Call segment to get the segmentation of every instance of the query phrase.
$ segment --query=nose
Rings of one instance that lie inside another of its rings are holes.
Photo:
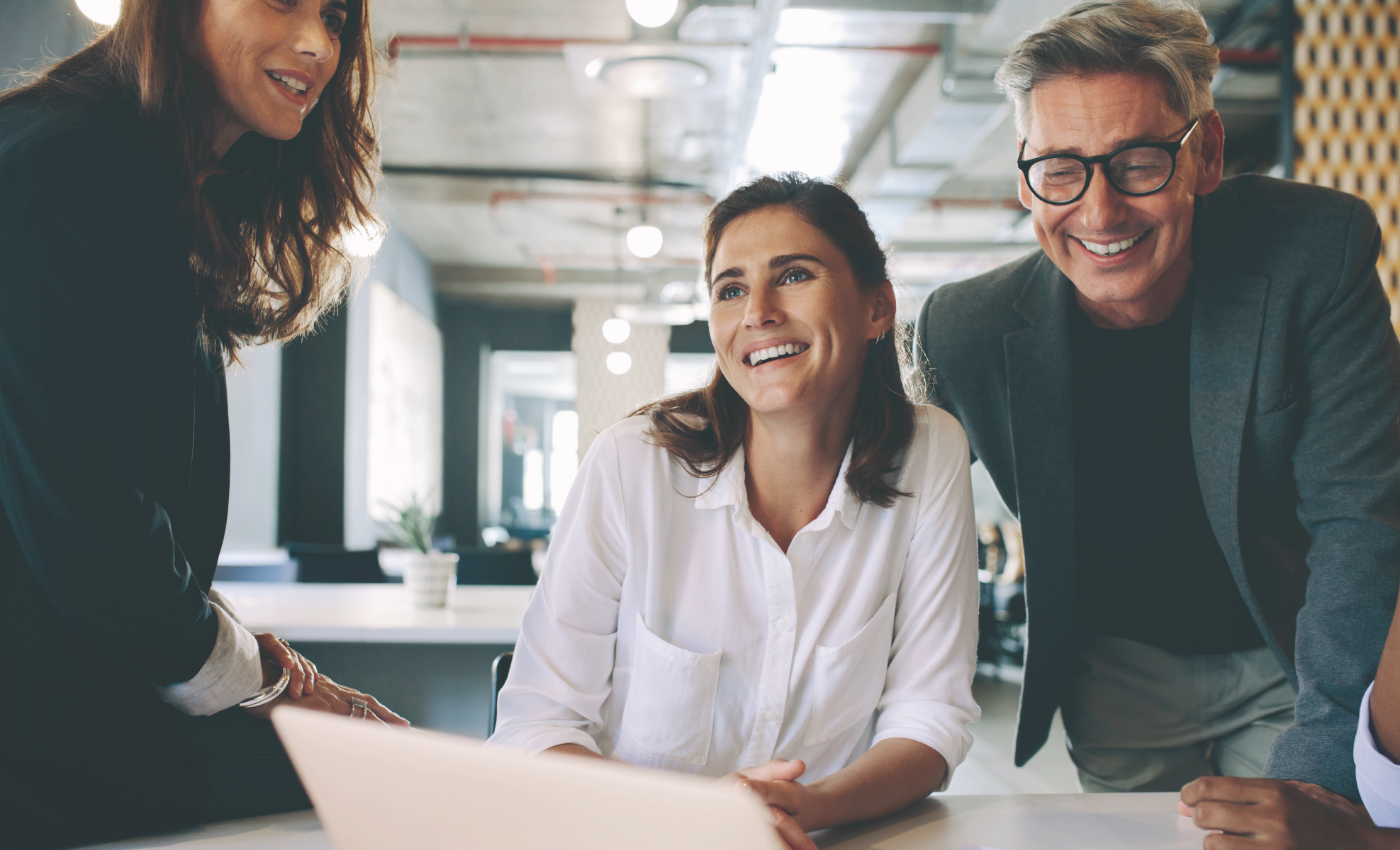
[[[1094,167],[1099,173],[1091,175],[1090,184],[1085,194],[1078,203],[1078,214],[1081,226],[1092,232],[1105,232],[1110,230],[1122,221],[1125,207],[1125,197],[1113,188],[1105,172],[1106,164],[1097,162]]]
[[[748,296],[744,320],[745,327],[749,329],[757,329],[781,324],[786,319],[780,307],[779,299],[774,287],[759,284]]]
[[[311,59],[318,64],[328,61],[334,56],[334,46],[318,7],[305,3],[307,10],[316,10],[308,14],[299,16],[299,24],[295,33],[294,49],[301,55]]]

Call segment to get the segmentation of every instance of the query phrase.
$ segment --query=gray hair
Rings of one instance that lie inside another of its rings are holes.
[[[1202,117],[1214,108],[1210,83],[1219,65],[1219,53],[1198,10],[1178,0],[1095,0],[1078,4],[1021,39],[996,74],[996,85],[1014,105],[1017,130],[1023,138],[1029,131],[1029,111],[1032,88],[1039,83],[1063,77],[1123,73],[1152,75],[1163,82],[1168,106],[1188,120]]]

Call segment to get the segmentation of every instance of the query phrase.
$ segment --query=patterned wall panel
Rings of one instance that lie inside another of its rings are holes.
[[[1294,65],[1297,76],[1294,123],[1297,146],[1295,179],[1351,192],[1370,202],[1380,222],[1384,242],[1377,270],[1391,302],[1392,321],[1400,333],[1400,148],[1400,19],[1400,2],[1388,0],[1296,0],[1299,27],[1295,37]]]
[[[603,321],[614,317],[614,304],[610,301],[581,299],[575,302],[573,350],[578,360],[578,392],[576,407],[579,417],[579,450],[582,457],[598,433],[621,419],[634,409],[661,396],[664,388],[664,367],[670,344],[670,326],[632,324],[628,338],[619,344],[609,343],[602,333]],[[605,366],[608,354],[621,351],[631,357],[631,366],[625,374],[614,374]]]

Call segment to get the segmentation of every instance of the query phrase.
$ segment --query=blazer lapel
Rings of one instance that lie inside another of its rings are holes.
[[[1245,272],[1248,262],[1261,251],[1260,239],[1236,211],[1233,193],[1224,189],[1199,202],[1193,237],[1196,267],[1193,276],[1193,309],[1190,349],[1190,422],[1193,452],[1202,498],[1213,529],[1256,622],[1263,622],[1246,576],[1240,534],[1240,489],[1241,457],[1258,360],[1269,285],[1268,277]]]
[[[1070,343],[1070,311],[1072,304],[1072,283],[1044,256],[1014,306],[1030,326],[1004,336],[1016,495],[1027,557],[1026,596],[1030,627],[1028,633],[1024,698],[1033,691],[1057,700],[1065,656],[1072,645],[1076,603],[1074,540],[1073,388]],[[1023,764],[1044,741],[1023,740],[1017,735],[1015,763]]]

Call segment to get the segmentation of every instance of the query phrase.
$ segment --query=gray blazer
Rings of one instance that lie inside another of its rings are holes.
[[[1253,618],[1298,691],[1295,725],[1274,740],[1265,775],[1312,782],[1357,799],[1352,750],[1360,700],[1377,667],[1400,584],[1400,350],[1375,268],[1381,241],[1374,214],[1363,201],[1341,192],[1246,174],[1197,199],[1190,354],[1190,421],[1195,462],[1207,515]],[[936,401],[963,422],[975,458],[982,459],[1005,502],[1023,523],[1029,636],[1014,759],[1021,766],[1046,742],[1075,628],[1073,405],[1070,336],[1073,285],[1040,250],[981,276],[937,289],[922,307],[917,334],[920,356],[933,379]]]

